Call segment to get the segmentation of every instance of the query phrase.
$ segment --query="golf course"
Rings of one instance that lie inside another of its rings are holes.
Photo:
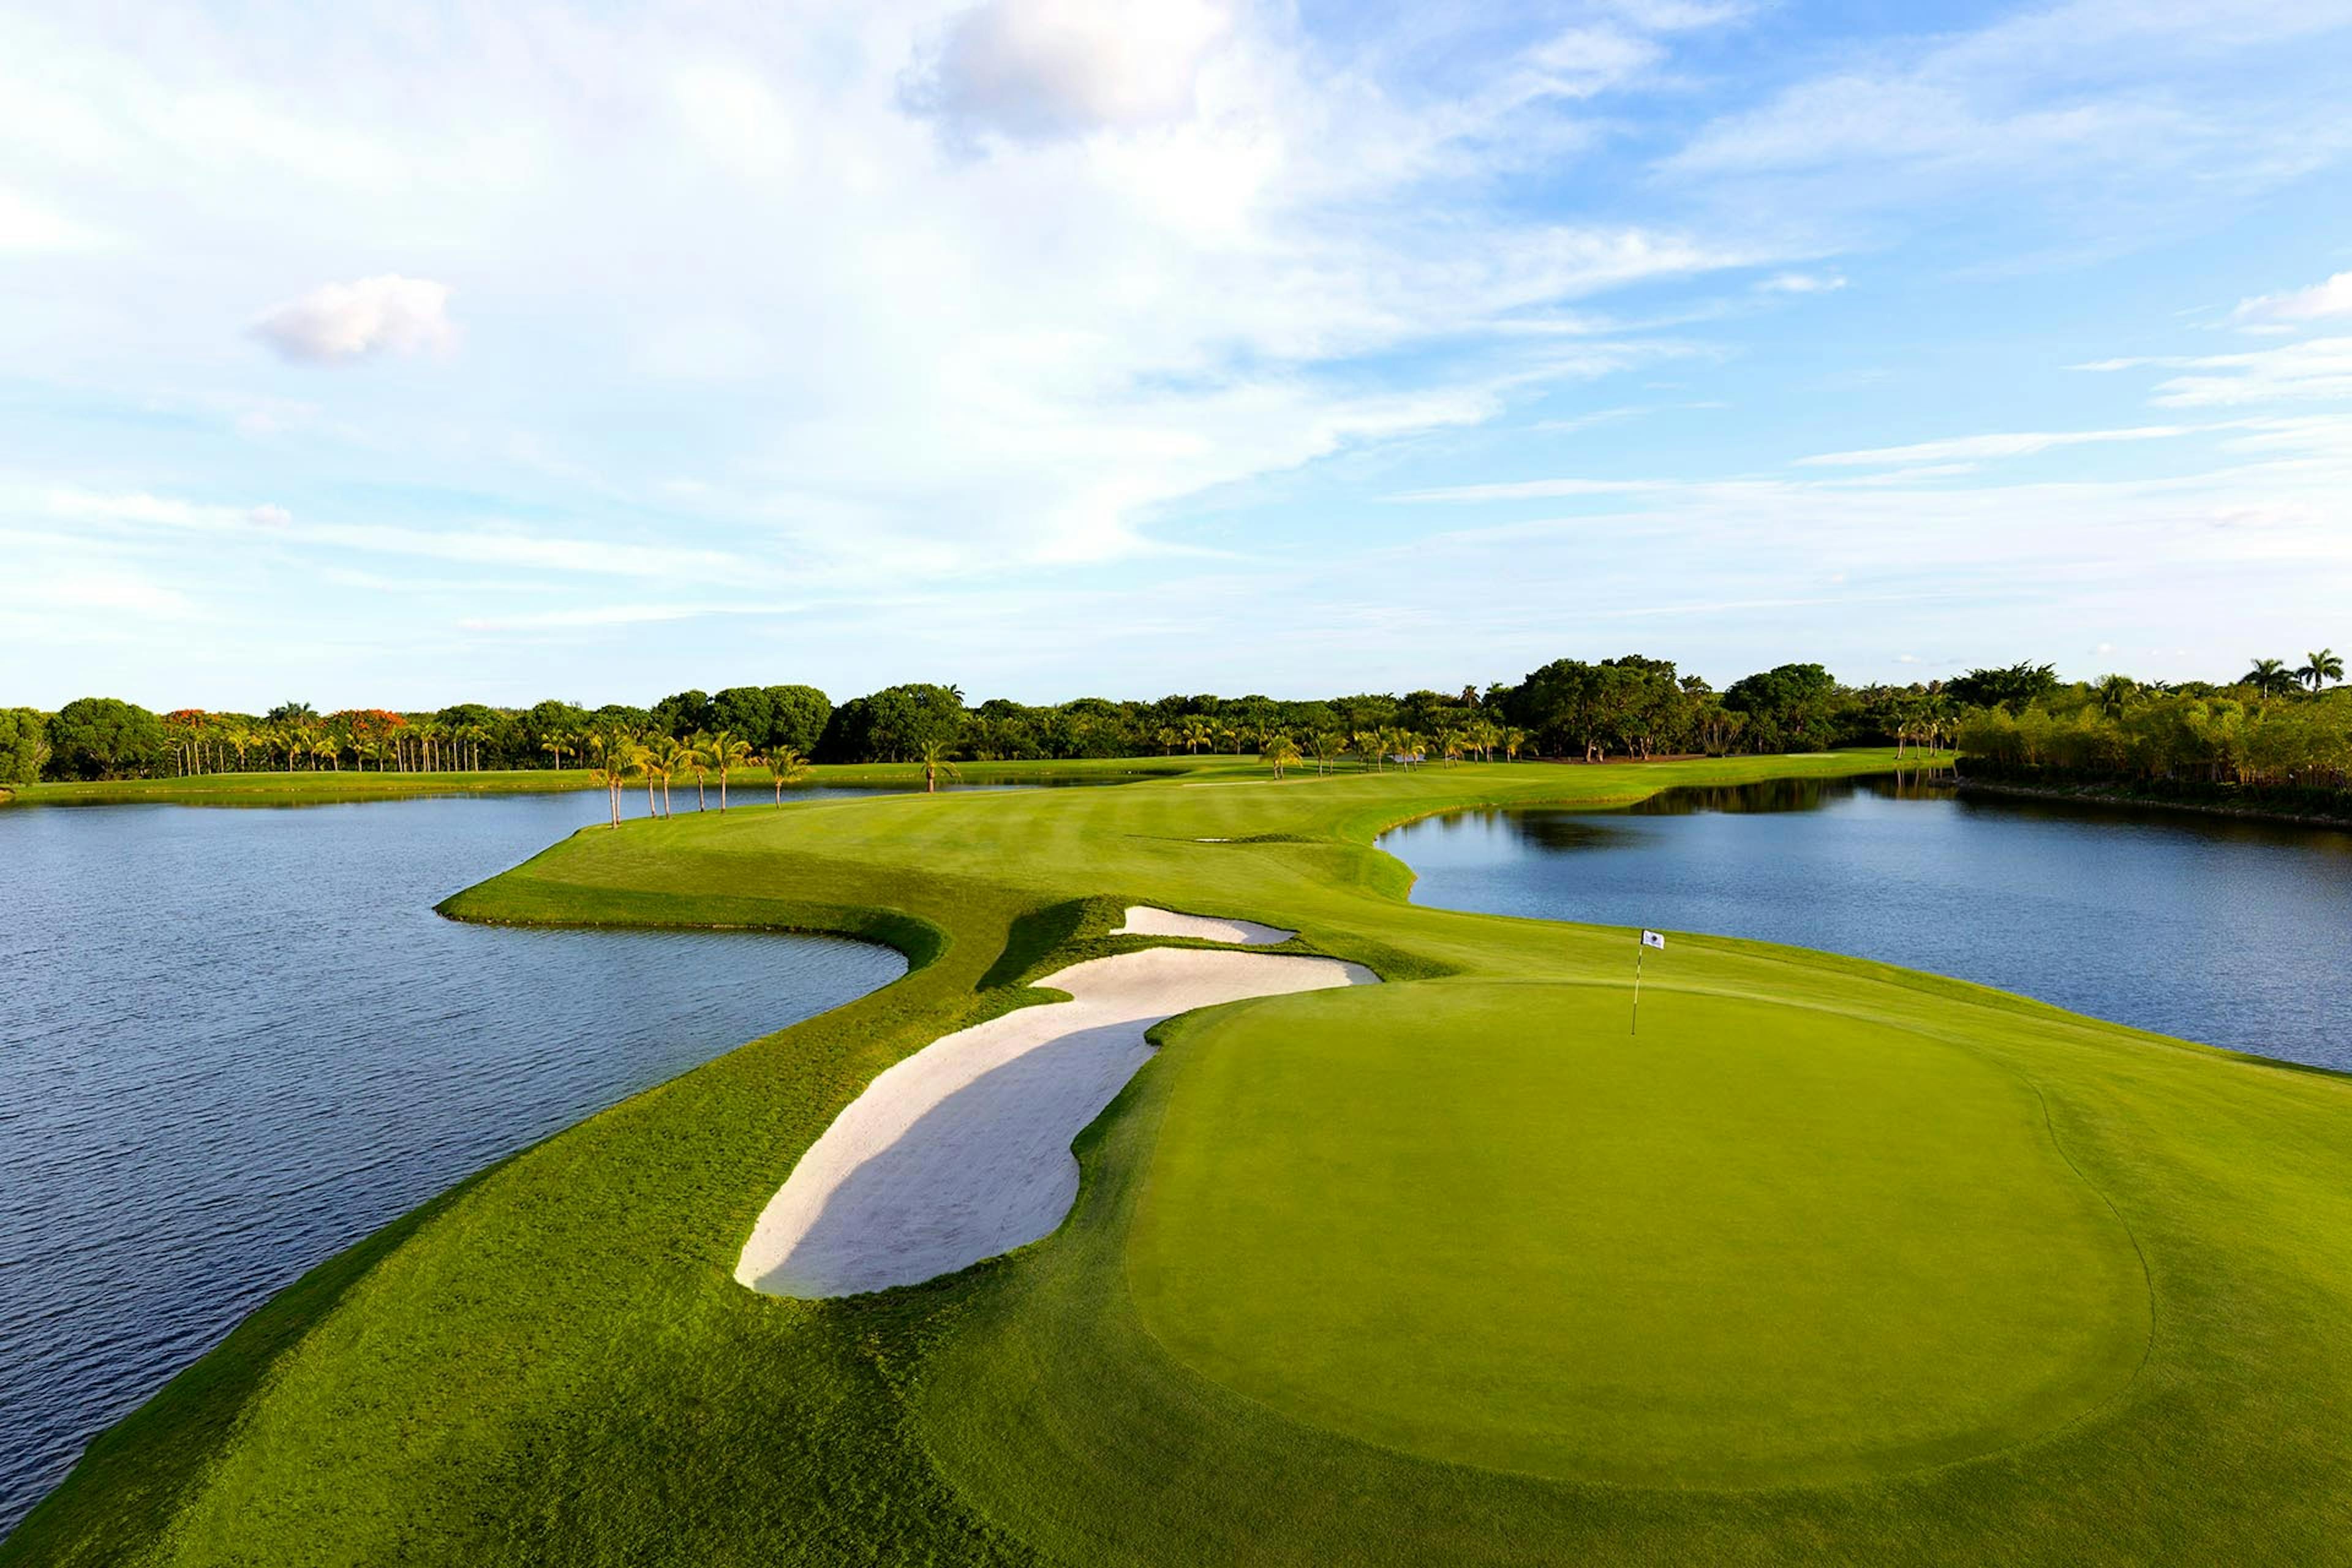
[[[656,1563],[2308,1563],[2351,1561],[2352,1078],[2144,1033],[1988,988],[1837,955],[1676,931],[1644,953],[1633,931],[1429,909],[1375,837],[1402,821],[1472,806],[1622,806],[1669,787],[1888,772],[1882,750],[1631,763],[1267,769],[1252,759],[1179,757],[1076,767],[1101,786],[786,800],[739,781],[733,808],[591,826],[441,906],[451,920],[509,924],[827,931],[890,945],[909,960],[904,979],[669,1080],[492,1166],[302,1278],[113,1429],[0,1546],[0,1564]]]

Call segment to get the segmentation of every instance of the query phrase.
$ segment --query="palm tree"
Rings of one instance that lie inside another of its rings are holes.
[[[2103,677],[2095,687],[2095,697],[2100,710],[2110,719],[2119,717],[2127,710],[2139,690],[2137,683],[2132,678],[2117,673]]]
[[[589,735],[583,743],[599,758],[594,772],[598,780],[606,789],[612,819],[611,826],[616,830],[621,825],[621,792],[627,776],[638,767],[635,737],[628,731],[615,726],[604,731]]]
[[[1262,760],[1271,764],[1276,780],[1281,779],[1286,766],[1297,763],[1302,757],[1299,749],[1286,733],[1274,732],[1262,741],[1260,752]]]
[[[561,771],[564,753],[571,745],[571,736],[562,733],[552,733],[541,741],[539,749],[552,753],[554,770]]]
[[[786,784],[796,784],[807,779],[811,773],[810,763],[795,750],[788,746],[773,748],[766,763],[772,772],[776,793],[776,805],[782,805],[782,792]]]
[[[1346,737],[1336,731],[1319,731],[1309,736],[1307,748],[1317,763],[1318,775],[1328,773],[1330,764],[1346,750]]]
[[[649,811],[653,810],[653,786],[657,778],[660,784],[660,812],[665,816],[673,816],[669,790],[671,781],[677,772],[692,764],[693,752],[675,736],[656,733],[650,742],[638,746],[638,761],[647,773]]]
[[[1465,749],[1465,741],[1461,732],[1454,730],[1441,730],[1437,734],[1435,745],[1444,765],[1453,765],[1462,760]]]
[[[728,776],[732,768],[745,764],[751,760],[751,749],[750,743],[724,730],[701,738],[698,751],[720,778],[722,813],[728,809]]]
[[[698,811],[707,811],[707,796],[705,783],[712,761],[707,749],[711,739],[706,732],[697,731],[686,743],[680,757],[681,764],[694,772],[698,788]]]
[[[1356,731],[1350,738],[1353,746],[1361,760],[1373,764],[1377,771],[1384,771],[1386,753],[1383,732],[1371,729]]]
[[[2294,689],[2297,679],[2280,658],[2258,658],[2239,683],[2252,688],[2261,696],[2280,696]]]
[[[2306,664],[2294,674],[2315,693],[2324,683],[2343,681],[2345,674],[2345,665],[2341,657],[2335,654],[2332,649],[2325,648],[2306,655]]]
[[[1179,731],[1171,725],[1162,725],[1155,732],[1153,738],[1159,741],[1163,746],[1163,755],[1171,755],[1174,745],[1181,737]]]
[[[1502,731],[1501,742],[1507,760],[1516,761],[1518,755],[1528,745],[1528,736],[1525,731],[1515,728],[1507,728]]]
[[[954,780],[960,778],[960,773],[950,757],[954,748],[952,742],[935,738],[922,742],[918,750],[918,759],[923,764],[926,782],[926,793],[935,793],[940,777]]]

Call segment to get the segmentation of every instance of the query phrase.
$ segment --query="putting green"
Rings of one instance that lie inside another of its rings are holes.
[[[1430,1458],[1565,1479],[1675,1486],[1770,1486],[1885,1475],[2004,1448],[2063,1426],[2119,1391],[2141,1363],[2149,1334],[2148,1287],[2131,1236],[2055,1144],[2035,1089],[1969,1051],[1886,1025],[1803,1007],[1668,992],[1651,996],[1639,1038],[1628,1038],[1623,990],[1564,984],[1438,982],[1263,1003],[1186,1039],[1126,1251],[1129,1286],[1146,1328],[1192,1369],[1297,1421]]]

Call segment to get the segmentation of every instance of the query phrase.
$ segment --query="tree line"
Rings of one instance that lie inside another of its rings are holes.
[[[1957,733],[1969,776],[1998,782],[2114,787],[2129,794],[2198,800],[2248,799],[2266,809],[2340,813],[2352,784],[2352,691],[2343,688],[2345,662],[2330,649],[2320,649],[2296,666],[2284,659],[2260,659],[2235,683],[2140,683],[2120,674],[2063,686],[2053,680],[1969,709]]]
[[[0,783],[293,771],[438,772],[572,768],[660,784],[716,771],[690,761],[719,740],[744,749],[725,769],[824,763],[921,763],[933,784],[958,761],[1008,762],[1211,753],[1255,754],[1274,768],[1406,767],[1465,760],[1607,760],[1886,745],[1931,756],[1965,749],[1992,765],[2169,776],[2193,772],[2252,785],[2290,779],[2340,790],[2347,763],[2334,741],[2343,661],[2324,648],[2303,660],[2259,659],[2238,681],[2168,686],[2116,676],[2066,685],[2047,664],[2023,662],[1906,686],[1847,686],[1817,663],[1783,663],[1720,689],[1659,658],[1558,659],[1507,683],[1297,700],[1197,693],[1136,701],[1091,697],[1045,706],[992,699],[971,705],[954,684],[901,683],[836,704],[806,684],[679,691],[647,708],[547,700],[521,709],[464,703],[431,711],[347,710],[323,714],[299,701],[254,715],[182,709],[160,714],[112,698],[80,699],[52,713],[0,709]]]

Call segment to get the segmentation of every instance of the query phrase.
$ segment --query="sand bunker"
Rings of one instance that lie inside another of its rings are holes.
[[[1076,1194],[1080,1172],[1069,1145],[1152,1054],[1144,1035],[1157,1022],[1197,1007],[1261,996],[1377,982],[1369,969],[1329,958],[1164,948],[1093,960],[1059,971],[1038,984],[1071,993],[1072,1002],[1029,1006],[942,1038],[881,1073],[804,1154],[761,1215],[735,1269],[738,1281],[765,1293],[800,1297],[840,1296],[919,1282],[1045,1237],[1062,1221]]]
[[[1188,915],[1147,906],[1131,906],[1126,910],[1126,923],[1109,934],[1178,937],[1248,945],[1267,945],[1287,942],[1297,932],[1244,921],[1210,918]]]

